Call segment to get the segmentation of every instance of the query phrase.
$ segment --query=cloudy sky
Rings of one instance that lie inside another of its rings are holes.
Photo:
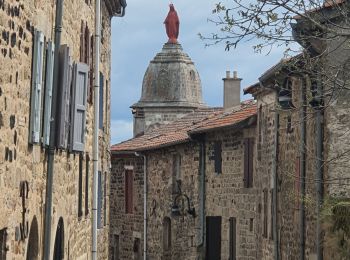
[[[154,0],[150,1],[140,0],[129,0],[125,17],[112,19],[112,68],[111,85],[112,91],[111,102],[111,109],[112,145],[132,137],[132,118],[130,106],[140,98],[143,76],[150,61],[162,48],[167,39],[163,23],[168,11],[169,0]],[[198,33],[208,35],[219,30],[213,24],[207,21],[208,18],[213,18],[212,11],[214,4],[220,0],[174,0],[173,2],[180,18],[180,32],[179,41],[185,51],[195,63],[201,77],[204,101],[211,106],[222,106],[223,94],[222,79],[225,75],[226,70],[237,70],[239,77],[243,78],[242,88],[256,82],[258,77],[271,66],[278,62],[283,56],[283,49],[274,48],[268,56],[254,53],[251,42],[244,43],[237,49],[226,52],[222,44],[209,47],[205,47],[205,43],[199,38]]]

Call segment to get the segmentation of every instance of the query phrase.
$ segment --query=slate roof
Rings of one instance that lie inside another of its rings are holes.
[[[225,111],[221,108],[200,108],[176,121],[162,125],[157,128],[150,131],[143,135],[112,146],[111,149],[112,153],[130,153],[151,150],[188,142],[190,139],[190,134],[200,133],[234,125],[247,119],[255,115],[257,110],[256,105],[254,101],[244,102],[241,106],[236,107],[229,111]]]

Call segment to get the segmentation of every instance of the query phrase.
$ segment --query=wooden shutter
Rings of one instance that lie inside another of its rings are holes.
[[[84,151],[85,139],[86,114],[87,100],[88,74],[89,70],[88,65],[81,63],[75,63],[74,66],[73,76],[72,93],[71,117],[72,119],[70,133],[71,133],[70,144],[70,149],[73,151]]]
[[[99,229],[102,228],[101,214],[102,212],[102,174],[99,170],[98,175],[98,195],[97,216],[97,226]]]
[[[236,234],[236,218],[231,217],[229,220],[229,260],[236,260],[236,241],[237,243]]]
[[[82,204],[83,196],[82,192],[83,184],[83,158],[82,154],[79,154],[79,172],[78,189],[78,217],[81,217],[83,215],[82,210]]]
[[[125,173],[125,212],[129,214],[133,213],[133,171],[131,170],[127,170]]]
[[[57,125],[57,147],[62,149],[66,149],[68,144],[69,125],[70,121],[71,83],[71,70],[72,66],[70,58],[70,51],[68,45],[61,45],[59,53],[59,79],[58,96]]]
[[[253,161],[254,143],[254,139],[252,138],[248,138],[244,139],[244,186],[245,188],[249,188],[253,186]]]
[[[214,144],[214,153],[215,173],[219,173],[218,174],[222,173],[222,142],[220,141],[216,141]]]
[[[221,260],[221,225],[222,217],[218,216],[220,217],[207,217],[206,220],[206,260]]]
[[[54,44],[50,41],[49,41],[47,46],[46,65],[46,69],[45,90],[45,103],[44,114],[43,135],[43,145],[45,146],[49,146],[50,130],[51,113],[52,99],[53,75],[54,61]]]
[[[42,95],[43,71],[44,47],[44,36],[42,32],[35,30],[34,35],[33,63],[32,76],[32,82],[31,105],[30,124],[29,139],[29,143],[36,144],[40,142],[41,115]]]
[[[86,164],[85,171],[86,169],[85,182],[85,215],[88,215],[89,211],[89,176],[90,178],[89,174],[90,160],[89,154],[86,154]]]
[[[103,123],[104,125],[103,118],[104,111],[103,106],[104,108],[103,104],[104,98],[103,99],[104,93],[104,76],[101,72],[100,74],[100,85],[99,102],[99,128],[102,129],[103,129]]]

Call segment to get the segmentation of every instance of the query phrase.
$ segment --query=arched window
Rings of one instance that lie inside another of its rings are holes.
[[[163,251],[165,252],[169,252],[171,249],[171,221],[169,217],[165,217],[163,221]]]

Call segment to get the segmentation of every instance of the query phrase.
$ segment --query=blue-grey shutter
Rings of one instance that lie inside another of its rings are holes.
[[[101,213],[102,215],[102,174],[99,170],[98,175],[98,199],[97,204],[98,202],[97,209],[97,226],[98,228],[102,228]]]
[[[42,32],[35,30],[34,35],[33,63],[32,76],[32,82],[31,105],[30,123],[29,138],[29,142],[33,144],[40,142],[41,115],[42,94],[43,72],[44,43],[44,36]]]
[[[43,135],[43,145],[47,146],[49,145],[50,129],[51,114],[52,96],[53,78],[54,56],[54,44],[50,41],[49,41],[47,46],[46,65],[46,70],[45,91],[45,101],[44,114]]]
[[[104,98],[103,99],[104,91],[104,77],[102,73],[100,73],[100,85],[99,102],[99,129],[103,129],[103,113],[104,115],[103,106],[104,108],[103,104]]]
[[[71,107],[72,111],[71,115],[72,121],[71,123],[70,148],[73,151],[84,151],[85,137],[86,116],[87,98],[87,89],[89,80],[88,76],[89,68],[86,64],[82,63],[75,63],[74,66],[73,73],[72,96],[72,105]]]
[[[70,113],[71,79],[71,71],[72,67],[69,47],[66,45],[61,45],[59,53],[59,79],[58,96],[57,125],[57,147],[61,149],[66,149],[68,144],[69,127],[70,119]]]

